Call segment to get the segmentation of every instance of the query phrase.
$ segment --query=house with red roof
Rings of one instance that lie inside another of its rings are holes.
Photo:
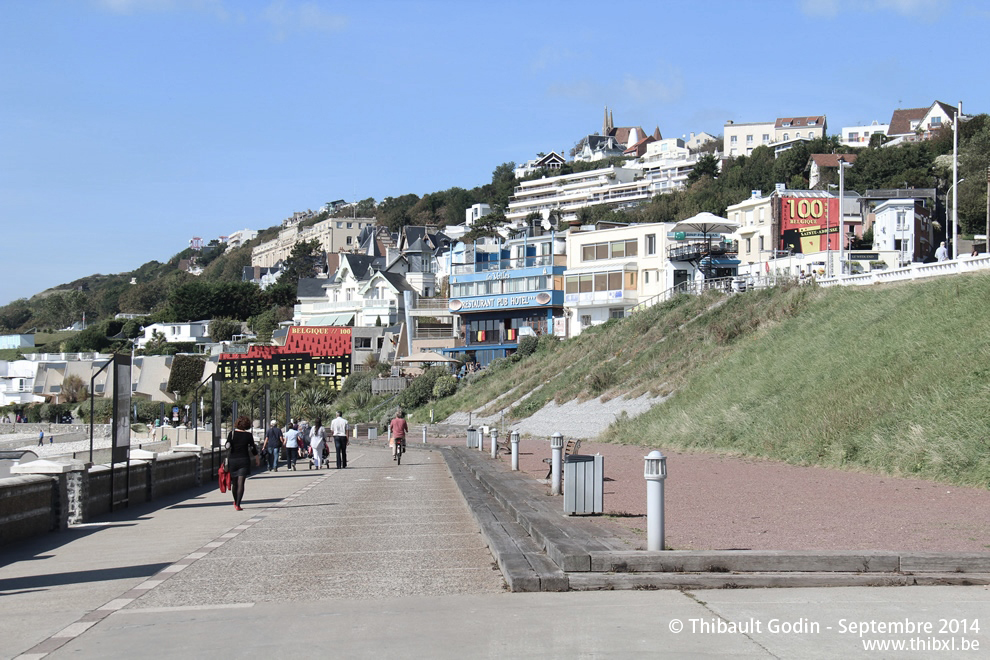
[[[899,109],[894,111],[891,118],[887,134],[891,139],[886,145],[896,144],[905,141],[924,141],[932,138],[936,132],[951,125],[957,112],[957,108],[936,100],[931,106],[925,108]]]

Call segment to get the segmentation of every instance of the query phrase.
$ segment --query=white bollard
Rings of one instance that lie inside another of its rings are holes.
[[[422,438],[422,443],[425,444],[427,443],[427,426],[425,425],[424,424]]]
[[[647,550],[652,551],[665,550],[664,527],[664,483],[666,476],[666,459],[659,450],[655,450],[645,457],[644,477],[647,481]]]
[[[550,443],[552,453],[551,458],[551,495],[561,495],[562,452],[564,443],[562,433],[556,432],[551,436]]]
[[[511,453],[511,471],[519,471],[519,432],[515,430],[510,433]]]
[[[491,437],[490,436],[491,447],[491,458],[497,458],[497,454],[498,446],[497,442],[498,434],[498,430],[494,428],[490,431]]]

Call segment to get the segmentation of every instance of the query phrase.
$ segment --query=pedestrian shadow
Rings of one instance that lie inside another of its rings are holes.
[[[150,577],[171,564],[168,563],[154,563],[148,564],[60,573],[34,575],[14,578],[0,579],[0,594],[9,595],[11,591],[44,590],[51,587],[70,584],[77,584],[122,579]]]

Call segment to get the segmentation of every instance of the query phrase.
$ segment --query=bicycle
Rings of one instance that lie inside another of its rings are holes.
[[[394,459],[396,460],[397,464],[401,464],[401,458],[402,454],[406,451],[406,440],[404,437],[395,439],[394,450]]]

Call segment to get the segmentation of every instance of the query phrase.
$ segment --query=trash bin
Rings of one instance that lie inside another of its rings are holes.
[[[569,515],[576,514],[603,513],[603,457],[599,454],[594,456],[588,455],[571,455],[565,457],[563,468],[563,489],[564,513]]]
[[[378,436],[378,431],[377,427],[369,427],[367,432],[369,441],[373,440],[377,440]]]
[[[470,426],[467,430],[467,439],[466,444],[467,448],[472,449],[477,449],[480,435],[478,430]]]

